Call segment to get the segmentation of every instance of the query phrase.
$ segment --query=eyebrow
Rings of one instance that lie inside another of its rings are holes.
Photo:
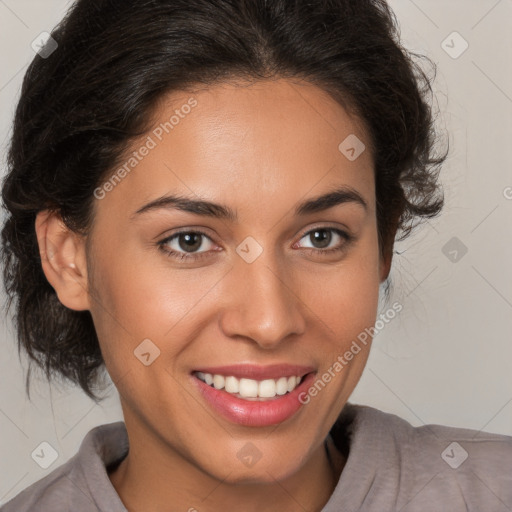
[[[170,194],[156,199],[144,205],[131,215],[131,219],[147,212],[162,209],[176,209],[188,212],[197,215],[226,220],[233,222],[237,221],[238,217],[236,211],[227,206],[205,200]],[[295,216],[302,216],[327,210],[338,205],[350,203],[351,204],[358,204],[366,210],[368,209],[368,204],[359,192],[349,187],[343,186],[327,193],[307,200],[299,204],[295,208]]]

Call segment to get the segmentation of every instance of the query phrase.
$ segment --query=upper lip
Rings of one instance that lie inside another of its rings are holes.
[[[228,376],[233,376],[239,379],[246,378],[255,380],[274,379],[278,379],[281,377],[298,376],[302,377],[316,369],[311,366],[287,364],[275,364],[266,366],[249,364],[237,364],[231,365],[211,367],[203,367],[197,368],[193,371],[198,372]]]

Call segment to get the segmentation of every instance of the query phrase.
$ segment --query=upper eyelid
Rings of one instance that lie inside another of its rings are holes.
[[[207,233],[201,229],[183,229],[185,230],[180,230],[167,236],[161,240],[162,241],[158,243],[165,243],[176,238],[177,237],[182,234],[187,234],[191,233],[198,234],[205,237],[209,239],[213,242],[215,243],[215,240]]]
[[[314,226],[303,231],[299,238],[301,238],[315,230],[333,230],[334,232],[339,231],[345,232],[346,234],[350,236],[350,230],[346,227],[334,226],[322,224],[321,224]]]

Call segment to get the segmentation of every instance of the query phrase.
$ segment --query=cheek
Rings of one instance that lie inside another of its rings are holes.
[[[158,254],[156,247],[152,252],[125,248],[116,256],[107,258],[100,255],[95,264],[96,272],[93,281],[98,284],[96,292],[101,302],[101,307],[96,306],[96,310],[106,322],[117,323],[117,328],[125,329],[126,333],[136,338],[153,336],[160,337],[170,328],[176,320],[184,316],[198,298],[200,291],[194,283],[196,279],[193,270],[189,272],[170,270],[165,260],[165,255]]]
[[[95,273],[93,277],[95,288],[91,289],[93,297],[91,311],[107,368],[112,377],[126,372],[126,368],[135,367],[138,371],[141,365],[134,355],[134,350],[146,339],[151,340],[161,352],[167,362],[171,361],[186,347],[191,331],[200,328],[205,317],[205,305],[211,303],[211,299],[204,297],[208,291],[213,289],[225,273],[226,269],[213,266],[188,270],[171,268],[164,255],[159,255],[156,248],[151,256],[144,252],[123,250],[116,257],[106,257],[104,253],[99,254],[94,265]]]
[[[321,320],[325,323],[331,338],[335,336],[342,340],[346,340],[348,336],[354,336],[375,322],[378,305],[380,283],[378,250],[371,240],[365,241],[361,240],[356,251],[354,251],[334,268],[328,268],[320,274],[306,277],[301,286],[301,290],[305,301]]]

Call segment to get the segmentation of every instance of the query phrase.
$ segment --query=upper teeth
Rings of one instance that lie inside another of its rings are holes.
[[[260,381],[244,378],[239,379],[233,376],[226,376],[215,374],[213,375],[208,373],[196,372],[197,377],[209,385],[213,385],[217,389],[223,389],[227,392],[233,394],[238,394],[243,398],[255,398],[259,397],[266,398],[270,398],[279,395],[283,395],[294,390],[301,380],[301,376],[282,377],[278,379],[267,379]]]

